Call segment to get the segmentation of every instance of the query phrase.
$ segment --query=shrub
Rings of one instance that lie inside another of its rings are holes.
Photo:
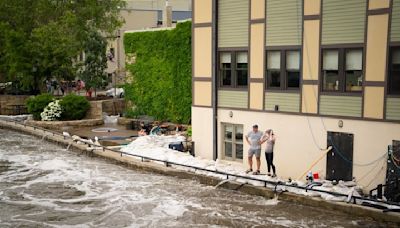
[[[54,101],[49,103],[48,105],[41,114],[41,120],[44,121],[53,121],[61,119],[62,109],[59,103],[60,103],[60,100],[56,100]]]
[[[37,96],[29,98],[26,103],[27,107],[29,113],[33,115],[34,120],[41,120],[41,116],[40,115],[44,110],[47,105],[51,102],[52,102],[54,97],[51,95],[46,93],[46,94],[37,95]]]
[[[66,96],[59,102],[62,108],[61,120],[80,120],[84,118],[86,114],[90,107],[90,104],[86,98],[82,96],[79,96],[74,94],[70,94]]]

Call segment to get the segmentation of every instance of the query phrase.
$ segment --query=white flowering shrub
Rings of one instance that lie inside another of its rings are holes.
[[[52,102],[51,102],[45,107],[44,111],[40,114],[42,122],[43,121],[54,121],[60,119],[62,113],[62,109],[60,103],[59,105],[60,100],[56,100]]]

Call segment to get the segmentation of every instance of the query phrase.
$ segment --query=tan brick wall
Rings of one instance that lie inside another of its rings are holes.
[[[13,114],[12,107],[9,105],[25,105],[26,100],[31,96],[23,95],[0,95],[0,114],[3,115],[9,115]]]

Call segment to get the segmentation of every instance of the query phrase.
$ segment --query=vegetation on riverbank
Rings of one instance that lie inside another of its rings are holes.
[[[184,22],[178,24],[175,29],[169,30],[129,33],[125,35],[124,39],[125,51],[127,55],[133,56],[135,59],[134,63],[126,65],[132,76],[132,82],[125,85],[125,96],[126,100],[130,101],[135,105],[134,109],[127,111],[127,117],[135,117],[139,115],[148,115],[153,116],[159,120],[167,120],[179,123],[189,123],[191,116],[191,70],[192,66],[191,59],[191,22]]]

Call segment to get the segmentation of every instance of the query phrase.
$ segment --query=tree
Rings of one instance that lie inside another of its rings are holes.
[[[52,0],[0,0],[0,74],[5,76],[5,79],[20,83],[22,89],[29,90],[37,93],[41,84],[45,77],[71,78],[75,77],[77,65],[75,59],[85,47],[88,37],[87,32],[93,29],[103,34],[112,34],[123,22],[118,10],[126,4],[123,0],[109,0],[105,1],[91,0],[70,1]]]
[[[85,59],[84,64],[82,68],[81,75],[81,79],[83,79],[86,85],[86,88],[94,88],[95,90],[100,87],[105,83],[107,78],[105,72],[106,67],[107,69],[107,60],[106,55],[107,41],[96,29],[92,28],[88,33],[87,38],[84,45]]]

